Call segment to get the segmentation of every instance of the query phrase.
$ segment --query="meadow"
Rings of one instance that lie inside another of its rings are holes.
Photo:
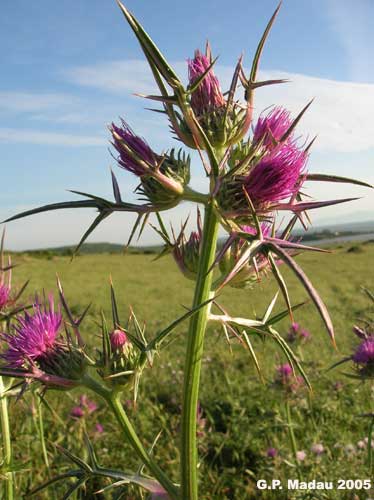
[[[277,366],[286,362],[283,353],[269,341],[253,336],[253,344],[260,364],[263,380],[259,379],[248,351],[234,339],[229,345],[222,330],[212,326],[207,335],[201,384],[199,431],[201,499],[368,499],[374,496],[374,490],[355,489],[315,491],[260,490],[255,486],[258,479],[287,481],[299,477],[306,481],[334,481],[336,486],[339,479],[373,479],[366,447],[362,446],[371,421],[362,415],[373,411],[373,386],[344,376],[350,369],[349,364],[327,371],[333,363],[350,354],[358,342],[351,329],[358,319],[372,313],[371,305],[361,288],[373,289],[374,242],[341,244],[328,254],[306,253],[297,257],[328,307],[335,327],[337,346],[335,350],[313,305],[308,303],[295,312],[295,320],[312,334],[310,340],[298,348],[297,353],[312,384],[313,393],[302,387],[289,398],[274,382]],[[79,313],[91,302],[91,307],[81,329],[93,351],[98,342],[100,313],[102,309],[110,322],[111,315],[109,276],[113,279],[121,320],[125,326],[132,305],[138,319],[145,323],[149,338],[179,316],[191,302],[193,283],[183,277],[170,257],[155,260],[153,255],[113,254],[78,255],[72,262],[68,256],[37,257],[30,254],[15,255],[14,281],[19,284],[30,278],[27,296],[35,290],[56,291],[56,272],[62,281],[68,302],[74,312]],[[86,428],[102,465],[120,469],[136,469],[139,465],[134,454],[124,441],[101,401],[96,400],[97,409],[80,418],[71,416],[72,408],[78,404],[81,390],[68,392],[47,391],[43,410],[46,450],[42,450],[39,437],[41,429],[35,410],[38,397],[30,392],[11,404],[12,439],[14,447],[18,498],[57,473],[71,468],[71,464],[55,447],[60,445],[82,458],[87,458],[87,450],[81,447],[83,433]],[[187,324],[183,324],[173,335],[173,341],[143,374],[136,407],[130,392],[123,400],[136,427],[149,446],[157,434],[162,431],[153,453],[172,475],[178,471],[178,445],[182,368]],[[270,276],[250,290],[225,289],[217,300],[233,315],[261,316],[277,290],[275,280]],[[138,490],[125,487],[121,493],[115,490],[93,495],[107,484],[104,480],[87,486],[76,498],[142,498]],[[307,299],[304,289],[283,266],[293,304]],[[61,499],[68,488],[67,483],[58,483],[33,498]],[[291,324],[287,318],[277,325],[279,333],[286,336]],[[305,455],[296,465],[294,458],[295,449]],[[277,312],[285,309],[281,295],[276,306]],[[317,454],[315,444],[323,445]]]

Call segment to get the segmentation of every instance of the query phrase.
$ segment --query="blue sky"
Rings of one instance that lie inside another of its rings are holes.
[[[107,124],[121,116],[158,151],[173,146],[164,119],[143,109],[150,104],[133,96],[134,92],[153,92],[154,85],[137,43],[114,1],[103,0],[52,2],[48,1],[3,0],[0,22],[1,69],[0,94],[0,140],[2,185],[0,204],[0,219],[34,206],[72,198],[65,189],[78,189],[110,197],[109,166],[115,166],[109,153]],[[256,113],[273,104],[284,104],[295,114],[314,96],[315,101],[300,127],[300,134],[311,137],[319,134],[309,164],[309,171],[336,173],[374,182],[374,69],[371,56],[374,40],[370,22],[374,17],[374,4],[369,0],[359,0],[354,3],[347,0],[284,0],[280,14],[269,39],[261,65],[263,77],[288,77],[292,83],[257,91]],[[225,89],[238,56],[243,52],[247,68],[264,27],[277,4],[272,0],[242,0],[229,3],[218,0],[180,2],[161,0],[157,4],[144,0],[129,0],[126,4],[143,24],[181,76],[186,77],[186,59],[209,38],[215,55],[219,55],[216,72]],[[12,249],[33,248],[75,243],[94,214],[89,210],[41,215],[8,225],[8,244]],[[314,212],[314,224],[373,218],[373,195],[366,189],[332,184],[323,186],[311,185],[310,193],[317,198],[364,196],[362,201]],[[92,237],[92,241],[124,242],[131,228],[132,216],[117,215],[107,220]],[[137,184],[127,173],[119,172],[118,176],[124,196],[133,200],[132,190]],[[199,162],[194,159],[193,172],[195,186],[204,189],[205,182]],[[186,203],[170,214],[170,220],[175,223],[192,209]],[[147,231],[142,242],[146,244],[157,241],[152,231]]]

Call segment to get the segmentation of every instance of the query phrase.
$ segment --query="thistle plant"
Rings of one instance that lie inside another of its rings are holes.
[[[253,123],[254,92],[264,86],[282,84],[283,80],[258,81],[259,62],[265,43],[280,7],[273,14],[258,45],[249,74],[244,69],[242,57],[237,61],[229,89],[221,89],[209,43],[204,54],[198,49],[187,65],[188,85],[184,84],[137,19],[119,2],[120,9],[141,47],[159,90],[159,94],[142,96],[162,106],[157,110],[167,117],[173,134],[182,144],[181,149],[159,154],[123,120],[110,126],[111,140],[117,165],[135,175],[138,181],[139,203],[124,202],[116,176],[112,171],[113,201],[95,195],[74,191],[84,199],[44,206],[13,216],[10,221],[45,211],[69,208],[97,208],[98,215],[79,242],[76,251],[99,224],[114,212],[131,212],[138,215],[129,241],[139,228],[139,236],[152,214],[156,217],[156,230],[166,244],[160,256],[171,253],[183,274],[195,283],[194,296],[189,310],[160,332],[148,334],[133,312],[125,325],[119,317],[114,289],[111,285],[112,324],[103,315],[101,323],[102,344],[95,355],[90,353],[80,333],[80,325],[87,310],[78,318],[74,318],[59,282],[59,294],[65,320],[51,299],[48,305],[35,302],[32,312],[19,316],[16,323],[2,336],[8,346],[4,352],[2,373],[41,383],[47,390],[68,389],[80,385],[102,397],[141,462],[139,472],[121,472],[100,468],[91,444],[87,441],[90,463],[86,463],[66,450],[61,451],[78,466],[68,477],[77,478],[73,488],[77,489],[93,477],[109,477],[113,488],[133,483],[154,494],[167,495],[173,499],[198,500],[198,449],[197,445],[199,388],[205,336],[209,324],[220,325],[228,341],[237,341],[250,352],[259,376],[263,377],[253,344],[254,337],[271,338],[283,352],[288,371],[299,373],[309,387],[309,381],[296,355],[276,329],[276,324],[288,315],[293,322],[294,311],[303,304],[293,305],[281,270],[285,265],[296,275],[320,314],[331,340],[335,343],[333,326],[327,309],[314,287],[294,257],[304,251],[324,251],[295,241],[291,232],[298,221],[307,229],[310,210],[345,202],[352,199],[311,201],[305,192],[309,181],[342,182],[372,187],[363,182],[338,176],[309,173],[307,165],[313,141],[307,145],[296,138],[295,130],[311,102],[295,117],[279,105]],[[189,321],[186,343],[180,431],[180,467],[177,481],[172,480],[144,446],[120,400],[132,393],[135,401],[144,370],[150,369],[176,326],[185,320]],[[270,275],[275,277],[285,303],[285,311],[273,313],[278,293],[260,318],[234,317],[217,301],[225,286],[254,289],[259,281]],[[185,222],[178,236],[170,237],[161,214],[185,201],[191,201],[203,207],[203,221],[198,214],[197,230],[186,236]],[[190,187],[190,159],[185,147],[198,151],[209,183],[209,191],[201,194]],[[278,212],[289,215],[283,227],[277,220]],[[225,242],[218,246],[219,227],[226,232]],[[67,478],[66,473],[54,480]],[[144,466],[152,477],[143,472]]]

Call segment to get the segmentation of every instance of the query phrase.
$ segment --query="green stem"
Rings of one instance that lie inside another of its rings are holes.
[[[44,462],[47,468],[49,474],[49,466],[50,468],[47,449],[45,440],[44,421],[42,408],[42,404],[41,400],[40,400],[36,402],[36,403],[38,422],[38,427],[39,437],[41,445]]]
[[[123,408],[122,404],[118,395],[114,395],[107,399],[107,403],[113,412],[128,442],[133,448],[142,461],[154,475],[159,482],[169,494],[172,499],[179,499],[178,489],[152,459],[149,454],[144,448],[137,435],[126,413]]]
[[[373,439],[374,423],[374,415],[373,417],[372,415],[371,420],[369,427],[368,438],[368,449],[367,447],[368,453],[368,463],[369,473],[372,474],[373,470],[373,456],[372,443]]]
[[[297,471],[298,479],[301,480],[301,476],[300,472],[299,463],[297,457],[297,447],[296,440],[293,428],[293,425],[291,417],[291,413],[289,401],[287,398],[286,403],[286,407],[287,427],[288,427],[291,446],[295,462],[296,469]]]
[[[183,404],[181,430],[182,434],[181,451],[181,499],[186,500],[198,500],[197,467],[198,463],[196,432],[197,407],[204,337],[210,309],[210,304],[199,310],[190,320],[184,372]],[[210,204],[205,207],[205,215],[202,239],[202,245],[193,304],[193,309],[211,297],[212,278],[213,272],[208,272],[214,261],[216,251],[218,230],[219,224],[213,206]]]
[[[5,493],[4,500],[14,500],[14,494],[13,473],[6,470],[11,467],[12,463],[12,452],[10,432],[8,409],[8,404],[7,397],[4,393],[5,391],[5,387],[3,377],[0,376],[0,413],[2,437],[3,453],[3,466],[5,470]]]
[[[196,191],[187,186],[187,187],[184,188],[183,197],[184,200],[193,202],[198,203],[207,204],[209,200],[209,195],[204,194]]]
[[[113,391],[111,391],[96,380],[85,374],[81,382],[87,387],[103,398],[113,412],[127,440],[143,463],[153,473],[155,477],[167,492],[172,500],[175,500],[179,498],[178,489],[174,484],[151,458],[151,457],[144,447],[134,429],[126,413],[120,400],[120,393]]]

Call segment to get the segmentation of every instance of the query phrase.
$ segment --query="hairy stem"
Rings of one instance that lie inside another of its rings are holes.
[[[181,499],[186,500],[198,500],[197,466],[198,462],[196,432],[197,404],[198,400],[200,376],[204,337],[210,310],[210,304],[197,312],[190,320],[184,372],[183,404],[181,430],[182,435],[181,448]],[[197,307],[212,296],[212,278],[213,272],[208,272],[214,261],[216,251],[218,230],[218,221],[213,206],[210,204],[206,206],[201,251],[193,304],[193,308]]]
[[[4,394],[5,388],[3,377],[0,376],[0,410],[1,428],[2,436],[3,458],[3,466],[5,470],[5,479],[4,500],[14,500],[14,492],[13,473],[7,470],[12,466],[12,452],[10,432],[8,409],[8,403],[7,396]]]

